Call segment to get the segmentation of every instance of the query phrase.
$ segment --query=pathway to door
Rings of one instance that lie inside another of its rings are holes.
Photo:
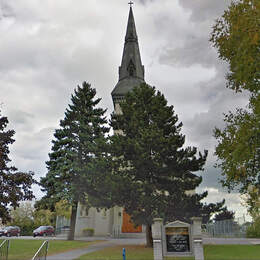
[[[76,259],[85,254],[104,249],[104,248],[108,247],[112,247],[118,245],[132,245],[130,244],[138,245],[143,244],[145,243],[145,239],[141,238],[143,239],[138,238],[136,239],[130,238],[132,239],[110,239],[106,241],[97,243],[97,244],[92,245],[87,248],[83,249],[78,249],[67,252],[62,253],[53,255],[47,257],[47,260],[72,260]]]

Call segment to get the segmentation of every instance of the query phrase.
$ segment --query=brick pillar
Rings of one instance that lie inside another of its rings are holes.
[[[162,243],[162,219],[160,218],[155,218],[154,220],[154,224],[152,226],[153,246],[154,258],[154,260],[163,260]]]
[[[203,245],[201,229],[202,219],[201,217],[194,217],[190,219],[193,221],[193,241],[193,248],[194,252],[195,260],[204,260],[204,256]]]

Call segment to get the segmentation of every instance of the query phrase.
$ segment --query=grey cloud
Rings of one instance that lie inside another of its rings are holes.
[[[16,141],[10,148],[11,154],[16,156],[12,160],[12,164],[16,166],[18,170],[27,172],[29,171],[33,171],[37,180],[47,172],[45,163],[48,159],[48,154],[51,148],[51,141],[53,137],[54,128],[44,128],[34,132],[16,132],[14,137]]]
[[[46,1],[36,0],[32,1],[0,0],[0,3],[8,3],[9,13],[12,17],[2,17],[0,24],[1,41],[0,46],[0,82],[1,86],[0,101],[4,103],[2,114],[9,116],[10,126],[16,131],[15,140],[11,152],[14,164],[21,170],[34,170],[38,179],[46,173],[45,162],[48,158],[54,129],[58,127],[60,119],[64,118],[64,112],[70,101],[70,96],[76,86],[86,80],[97,89],[97,95],[102,98],[101,106],[108,109],[108,115],[113,109],[111,92],[118,79],[118,67],[121,61],[128,10],[127,3],[117,0],[110,2],[106,0],[95,1],[81,0],[75,5],[74,1]],[[147,83],[154,85],[166,96],[170,105],[174,105],[179,118],[184,124],[183,130],[187,137],[187,144],[198,146],[201,151],[205,148],[210,149],[210,154],[203,177],[203,186],[220,188],[217,179],[220,173],[212,167],[216,158],[212,156],[214,145],[211,129],[215,123],[220,124],[222,112],[241,102],[240,98],[227,94],[224,79],[227,67],[218,61],[216,52],[210,45],[208,41],[210,30],[216,16],[221,14],[225,5],[224,0],[218,1],[199,0],[193,1],[174,1],[170,0],[160,1],[138,0],[134,6],[134,10],[143,64],[145,65]]]
[[[174,40],[174,31],[168,36],[167,41],[164,45],[160,52],[159,57],[159,62],[166,65],[170,66],[181,67],[187,67],[199,64],[207,68],[210,67],[215,67],[219,66],[219,62],[217,58],[217,54],[216,50],[212,46],[212,45],[209,41],[210,37],[212,20],[206,20],[201,23],[195,23],[187,25],[185,33],[178,36],[182,39],[179,43]]]
[[[198,21],[200,22],[206,19],[210,19],[213,20],[223,14],[223,10],[225,10],[228,6],[230,4],[231,0],[220,0],[216,1],[212,0],[211,1],[207,0],[198,0],[194,1],[188,0],[179,0],[178,2],[182,7],[191,11],[191,19],[196,22]]]
[[[195,64],[200,64],[206,67],[211,66],[216,63],[216,55],[209,44],[207,34],[203,37],[199,37],[195,35],[189,35],[186,40],[186,43],[181,47],[172,48],[171,46],[165,48],[162,52],[159,60],[161,64],[166,64],[172,66],[185,66],[183,67],[191,66]]]
[[[226,204],[229,210],[235,210],[237,214],[236,213],[236,217],[239,217],[244,216],[242,215],[246,213],[245,207],[241,212],[241,207],[239,206],[241,202],[241,198],[239,193],[235,192],[230,193],[226,193],[226,192],[217,188],[214,188],[207,186],[206,187],[197,189],[198,192],[208,191],[208,196],[205,200],[205,202],[211,203],[214,202],[218,202],[224,199],[226,200]]]
[[[167,40],[161,50],[159,59],[160,63],[176,67],[181,66],[185,67],[197,64],[207,67],[214,67],[218,66],[218,61],[216,51],[212,46],[213,45],[209,42],[211,30],[216,18],[222,14],[230,1],[214,1],[198,0],[194,1],[182,0],[178,3],[186,10],[192,11],[190,17],[191,21],[187,23],[184,30],[181,28],[174,28],[174,21],[172,28],[168,28],[168,33]],[[179,39],[176,43],[175,37]]]
[[[15,122],[15,127],[16,127],[15,131],[33,131],[34,126],[33,128],[34,115],[30,113],[14,109],[10,109],[8,116],[8,118],[12,126],[12,122]]]
[[[222,178],[220,170],[215,168],[213,164],[212,166],[212,162],[208,159],[208,161],[205,167],[205,170],[201,173],[202,179],[201,187],[212,187],[217,188],[221,190],[223,190],[223,188],[220,182],[220,181]]]
[[[54,128],[43,128],[45,129],[40,129],[40,131],[34,132],[20,133],[16,135],[20,137],[18,138],[14,148],[16,151],[17,156],[22,159],[31,160],[40,159],[46,156],[47,151],[50,151],[51,137],[54,132]],[[23,144],[26,143],[26,146]]]
[[[148,3],[156,1],[157,0],[139,0],[137,1],[144,5],[148,4]]]
[[[223,114],[230,111],[234,111],[236,107],[245,107],[248,101],[248,98],[246,94],[241,94],[235,93],[231,90],[225,88],[225,83],[224,79],[220,80],[219,75],[222,75],[217,73],[217,76],[208,82],[201,83],[200,89],[201,97],[200,101],[208,105],[207,111],[199,112],[195,113],[193,117],[186,120],[184,125],[187,132],[190,135],[192,143],[196,141],[200,143],[205,145],[208,149],[212,149],[211,139],[213,134],[213,130],[215,127],[222,128],[224,125],[223,118]]]
[[[9,6],[7,1],[3,0],[1,0],[0,3],[0,21],[2,16],[2,18],[4,18],[13,17],[14,15],[14,14],[11,7]]]
[[[5,93],[16,92],[19,87],[26,83],[28,92],[33,97],[30,102],[37,102],[37,110],[41,112],[45,111],[45,115],[53,115],[52,110],[64,112],[66,105],[69,101],[70,94],[76,86],[86,80],[99,90],[97,94],[110,99],[103,99],[102,103],[112,111],[112,102],[110,97],[110,93],[116,81],[116,72],[120,62],[120,57],[115,64],[115,55],[119,55],[114,50],[123,40],[123,35],[121,41],[115,40],[114,35],[115,26],[111,26],[106,30],[106,34],[103,33],[104,26],[108,26],[111,21],[106,15],[101,19],[102,23],[96,19],[101,16],[102,11],[96,15],[89,16],[84,14],[85,24],[76,19],[72,23],[68,22],[73,18],[65,19],[65,13],[59,12],[57,20],[46,20],[43,24],[41,22],[44,16],[35,5],[23,7],[18,5],[18,7],[12,2],[21,23],[15,23],[5,32],[5,36],[0,46],[1,51],[0,58],[3,61],[0,66],[0,72],[1,78],[5,80],[6,84],[3,84]],[[33,14],[30,22],[24,20],[24,9]],[[78,10],[78,15],[83,17],[83,11]],[[41,14],[37,20],[34,11]],[[111,45],[105,46],[108,38]],[[107,82],[113,82],[115,82],[108,86]],[[18,96],[14,94],[14,99]],[[54,100],[59,100],[60,104]],[[118,24],[117,27],[123,27]]]
[[[214,154],[217,142],[213,136],[213,130],[215,127],[222,128],[224,125],[223,118],[223,114],[235,109],[235,107],[245,106],[248,99],[246,95],[242,94],[236,94],[232,91],[225,88],[224,76],[223,73],[218,73],[213,79],[207,82],[198,83],[200,91],[198,92],[201,94],[199,102],[204,103],[207,108],[206,111],[194,113],[192,117],[183,119],[184,124],[183,129],[186,135],[188,144],[198,147],[202,151],[206,148],[209,152],[209,153],[205,167],[205,170],[202,174],[203,179],[202,186],[215,187],[221,190],[223,190],[218,180],[222,179],[220,169],[213,168],[218,158]]]

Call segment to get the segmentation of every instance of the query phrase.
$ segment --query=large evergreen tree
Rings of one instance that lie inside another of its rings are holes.
[[[97,189],[103,179],[106,172],[109,168],[108,164],[106,148],[107,143],[105,135],[109,132],[106,119],[104,115],[106,111],[96,107],[101,100],[95,97],[97,91],[84,81],[81,88],[79,85],[71,99],[72,102],[66,110],[64,119],[60,121],[60,128],[55,130],[52,151],[49,155],[49,161],[46,162],[48,170],[47,176],[41,179],[42,189],[48,193],[43,200],[51,199],[53,203],[63,199],[67,200],[72,206],[70,233],[68,239],[73,241],[74,237],[76,216],[78,202],[84,203],[87,198],[92,196],[98,199],[101,194]]]
[[[0,114],[0,217],[3,222],[10,220],[10,213],[9,209],[11,205],[14,209],[19,206],[19,201],[24,200],[30,200],[34,197],[31,188],[32,184],[37,183],[33,178],[33,172],[26,173],[22,172],[18,172],[16,167],[7,165],[11,162],[9,156],[9,145],[14,143],[13,135],[15,134],[15,130],[6,130],[8,119]]]
[[[214,221],[232,220],[236,219],[235,218],[235,212],[233,211],[228,210],[227,207],[224,207],[222,211],[222,212],[219,213],[214,216]]]
[[[120,104],[123,113],[112,115],[111,124],[117,134],[111,137],[111,150],[114,158],[113,163],[114,172],[113,177],[117,185],[113,187],[117,190],[114,199],[118,205],[123,206],[127,213],[130,214],[133,220],[137,224],[145,224],[147,232],[147,246],[152,246],[151,231],[151,225],[154,217],[161,217],[166,221],[180,219],[178,220],[190,221],[190,217],[196,216],[207,215],[221,208],[224,202],[217,204],[204,205],[200,201],[207,196],[207,192],[200,194],[195,194],[194,190],[201,183],[202,179],[193,173],[203,170],[207,155],[207,150],[203,155],[194,147],[184,147],[185,137],[181,132],[182,123],[178,123],[178,117],[175,113],[173,107],[167,105],[167,101],[163,95],[153,87],[143,84],[134,89],[126,95],[124,102]]]

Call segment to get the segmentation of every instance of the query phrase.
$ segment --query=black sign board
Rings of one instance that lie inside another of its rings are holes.
[[[166,231],[166,238],[167,252],[189,252],[190,250],[189,236],[189,232],[188,227],[167,227],[165,231]]]

